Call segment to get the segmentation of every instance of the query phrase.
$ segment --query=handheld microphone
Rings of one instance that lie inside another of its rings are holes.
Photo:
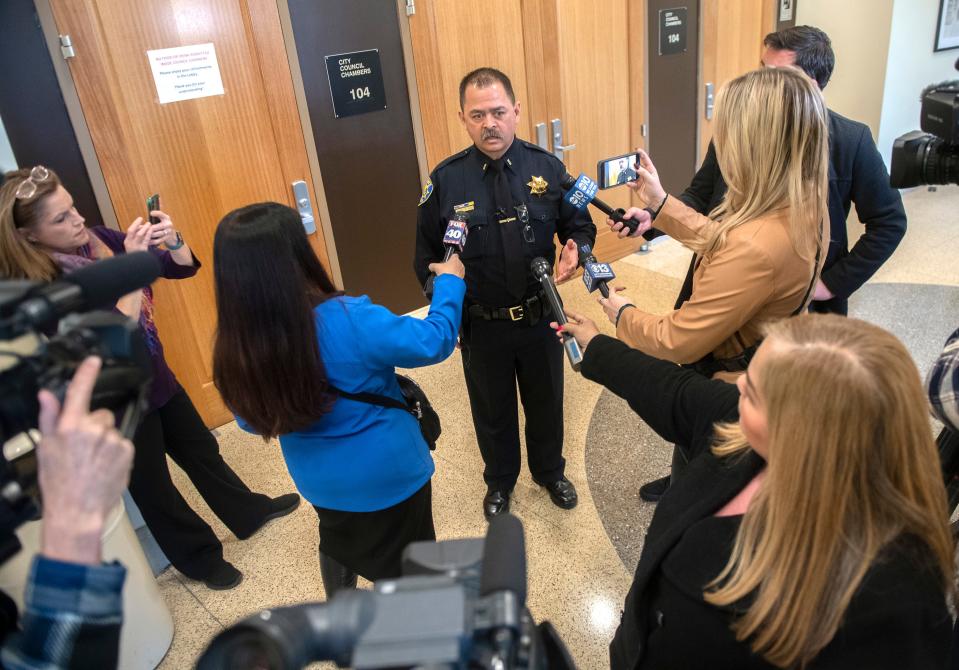
[[[623,208],[614,208],[595,196],[598,190],[598,184],[583,173],[576,179],[567,173],[561,181],[560,187],[567,190],[563,197],[565,201],[580,211],[584,210],[589,203],[604,213],[615,222],[619,222],[629,229],[631,233],[635,232],[639,224],[637,220],[624,218],[625,212]]]
[[[17,306],[14,319],[38,329],[53,325],[61,318],[71,313],[82,312],[111,307],[123,296],[147,286],[159,277],[161,270],[159,259],[147,252],[136,252],[116,256],[98,261],[65,275],[56,281],[41,286],[29,292],[27,298]]]
[[[468,230],[467,226],[468,216],[461,213],[456,213],[453,218],[449,221],[444,235],[443,242],[446,250],[443,263],[449,261],[454,253],[462,253],[465,246]],[[424,295],[431,300],[434,292],[434,287],[435,275],[431,274],[424,285]]]
[[[611,268],[608,264],[598,262],[595,256],[592,252],[590,245],[586,244],[579,247],[580,255],[580,264],[584,267],[583,280],[588,292],[592,293],[598,288],[603,297],[608,298],[609,294],[608,282],[614,279],[615,275]]]
[[[540,283],[557,323],[564,326],[567,322],[561,299],[552,278],[550,265],[543,257],[536,257],[531,263],[531,269],[534,276]],[[573,370],[579,371],[582,360],[582,353],[576,340],[567,333],[562,333],[563,345],[570,363]]]
[[[491,518],[485,542],[480,577],[480,596],[487,596],[499,591],[508,591],[515,594],[520,608],[525,607],[527,592],[527,572],[524,529],[518,518],[510,514],[502,514]]]

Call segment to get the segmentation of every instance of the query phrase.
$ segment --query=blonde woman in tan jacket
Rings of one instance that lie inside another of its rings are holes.
[[[764,324],[801,312],[808,303],[812,287],[824,259],[823,240],[828,240],[827,192],[828,182],[828,123],[823,99],[814,82],[794,68],[755,70],[729,82],[718,96],[714,140],[718,163],[729,187],[720,205],[706,217],[665,193],[651,159],[642,151],[635,188],[650,206],[645,209],[631,208],[626,216],[640,221],[634,237],[649,229],[652,223],[701,257],[694,273],[692,297],[678,309],[662,316],[638,310],[618,289],[600,301],[622,341],[653,356],[683,364],[694,364],[707,375],[734,376],[744,370],[760,339]],[[630,232],[610,220],[610,227],[622,237]]]

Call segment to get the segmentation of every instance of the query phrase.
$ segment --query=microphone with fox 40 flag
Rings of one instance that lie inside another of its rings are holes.
[[[448,223],[444,236],[443,241],[446,251],[443,262],[449,261],[453,254],[457,253],[461,254],[465,246],[468,230],[467,226],[468,220],[468,215],[458,211]],[[424,295],[431,300],[433,295],[435,275],[430,274],[424,286]]]

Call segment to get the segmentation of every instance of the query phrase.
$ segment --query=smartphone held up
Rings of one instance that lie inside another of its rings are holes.
[[[600,189],[608,189],[637,179],[638,175],[635,168],[640,159],[638,152],[634,152],[613,157],[599,161],[597,165],[597,181]]]

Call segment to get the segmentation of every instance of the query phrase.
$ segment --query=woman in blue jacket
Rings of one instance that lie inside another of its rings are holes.
[[[262,203],[229,212],[219,224],[214,240],[214,273],[219,325],[214,346],[214,382],[242,428],[267,438],[278,436],[287,467],[301,494],[314,505],[319,517],[321,572],[328,598],[339,588],[355,586],[357,574],[371,580],[400,576],[401,553],[409,542],[435,539],[432,517],[430,479],[435,467],[416,420],[409,412],[337,397],[334,392],[383,394],[402,401],[393,366],[408,368],[438,363],[450,355],[456,343],[465,291],[464,269],[457,256],[429,268],[437,274],[431,309],[425,319],[394,315],[365,296],[349,297],[336,289],[311,248],[296,210],[276,203]]]

